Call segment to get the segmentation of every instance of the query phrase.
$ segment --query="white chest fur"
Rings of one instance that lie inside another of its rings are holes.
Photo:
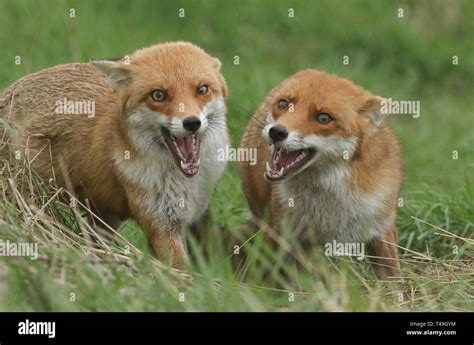
[[[277,187],[281,198],[284,205],[288,205],[291,223],[294,227],[293,231],[300,233],[300,238],[306,240],[314,238],[318,243],[325,243],[335,240],[341,242],[366,242],[373,238],[380,237],[385,230],[390,220],[382,214],[381,210],[384,205],[386,194],[383,190],[368,196],[362,196],[353,190],[348,184],[349,174],[348,166],[344,163],[333,163],[328,165],[311,167],[281,184]]]
[[[171,154],[166,147],[158,144],[148,146],[149,150],[140,154],[140,156],[128,162],[116,160],[116,165],[127,180],[140,186],[144,193],[137,202],[145,209],[147,214],[160,222],[163,226],[176,227],[185,226],[197,221],[206,210],[209,200],[216,185],[225,168],[226,162],[218,160],[218,149],[229,145],[226,133],[223,131],[219,133],[214,132],[203,136],[201,141],[200,154],[201,164],[198,174],[190,178],[185,176],[177,166]]]

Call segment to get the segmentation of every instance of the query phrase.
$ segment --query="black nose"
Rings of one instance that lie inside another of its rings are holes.
[[[280,125],[278,125],[271,127],[269,130],[269,135],[271,139],[275,142],[281,141],[287,138],[288,136],[288,132],[286,128]]]
[[[191,116],[186,118],[183,120],[183,126],[186,130],[194,132],[198,130],[200,128],[201,124],[201,122],[199,118],[195,116]]]

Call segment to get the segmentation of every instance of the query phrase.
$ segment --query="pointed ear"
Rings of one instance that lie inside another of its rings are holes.
[[[213,65],[217,70],[219,80],[221,84],[222,89],[221,90],[225,101],[227,101],[228,97],[228,89],[227,84],[220,70],[222,66],[222,64],[220,60],[216,58],[213,58]]]
[[[377,96],[369,96],[363,105],[358,111],[360,115],[373,125],[378,128],[388,114],[385,108],[384,104],[387,99]]]
[[[222,64],[220,60],[216,58],[213,58],[213,66],[219,71],[220,71]]]
[[[98,60],[94,61],[91,61],[91,64],[103,72],[106,76],[107,81],[114,91],[116,91],[121,88],[129,84],[130,80],[130,72],[128,68],[123,64],[118,62],[106,60]]]

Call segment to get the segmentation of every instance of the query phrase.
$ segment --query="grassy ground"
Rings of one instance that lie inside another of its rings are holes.
[[[313,67],[346,77],[379,95],[396,99],[421,100],[421,117],[399,116],[389,120],[404,148],[404,185],[401,196],[404,202],[398,213],[402,266],[405,283],[388,285],[376,282],[369,266],[364,262],[347,258],[330,259],[318,253],[300,259],[305,269],[297,272],[264,244],[258,232],[254,237],[241,231],[249,215],[234,162],[230,163],[211,203],[213,220],[208,241],[202,246],[189,239],[195,259],[188,272],[172,271],[146,255],[146,244],[142,233],[131,223],[125,223],[114,240],[99,235],[99,244],[93,240],[97,235],[75,210],[66,211],[65,207],[26,165],[18,168],[0,164],[0,237],[5,239],[40,243],[40,257],[36,262],[26,258],[2,258],[0,262],[0,310],[78,310],[82,311],[129,310],[163,311],[178,310],[218,311],[270,310],[320,311],[429,310],[474,310],[474,190],[472,174],[474,166],[473,60],[474,3],[470,1],[292,1],[291,5],[284,1],[56,1],[0,0],[0,90],[29,73],[57,64],[118,56],[157,42],[172,40],[190,40],[221,59],[230,91],[228,118],[234,145],[238,142],[249,117],[272,86],[300,69]],[[232,254],[234,244],[241,246],[251,260],[247,270],[234,270],[232,263],[238,256]],[[287,286],[282,275],[298,281],[298,286]],[[344,54],[350,57],[349,65],[341,64]],[[397,17],[397,8],[404,8],[404,18]],[[185,18],[178,18],[179,8],[185,9]],[[269,278],[262,273],[269,267],[273,268]],[[295,10],[294,19],[288,16],[289,7]],[[458,56],[459,64],[452,65],[453,55]],[[21,56],[21,65],[15,65],[15,56]],[[75,19],[69,16],[71,7],[75,9]],[[46,200],[51,200],[47,207],[40,209]],[[453,151],[457,151],[459,159],[453,159]],[[234,64],[235,55],[239,57],[239,65]]]

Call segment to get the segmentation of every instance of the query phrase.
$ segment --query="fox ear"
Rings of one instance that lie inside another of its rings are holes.
[[[219,71],[220,71],[222,64],[220,60],[216,58],[213,58],[213,64],[214,68],[215,68]]]
[[[220,70],[222,66],[222,64],[220,60],[216,58],[213,58],[213,67],[217,69],[218,77],[222,87],[222,93],[225,101],[228,97],[228,89],[227,84],[223,76],[220,72]]]
[[[115,61],[105,60],[96,60],[91,62],[91,64],[100,70],[106,75],[107,81],[114,91],[116,91],[130,82],[130,74],[128,69],[121,63]]]
[[[365,118],[365,119],[376,127],[379,127],[387,115],[387,111],[384,111],[384,105],[385,99],[381,97],[377,96],[370,96],[365,102],[363,106],[358,110],[360,115]]]

